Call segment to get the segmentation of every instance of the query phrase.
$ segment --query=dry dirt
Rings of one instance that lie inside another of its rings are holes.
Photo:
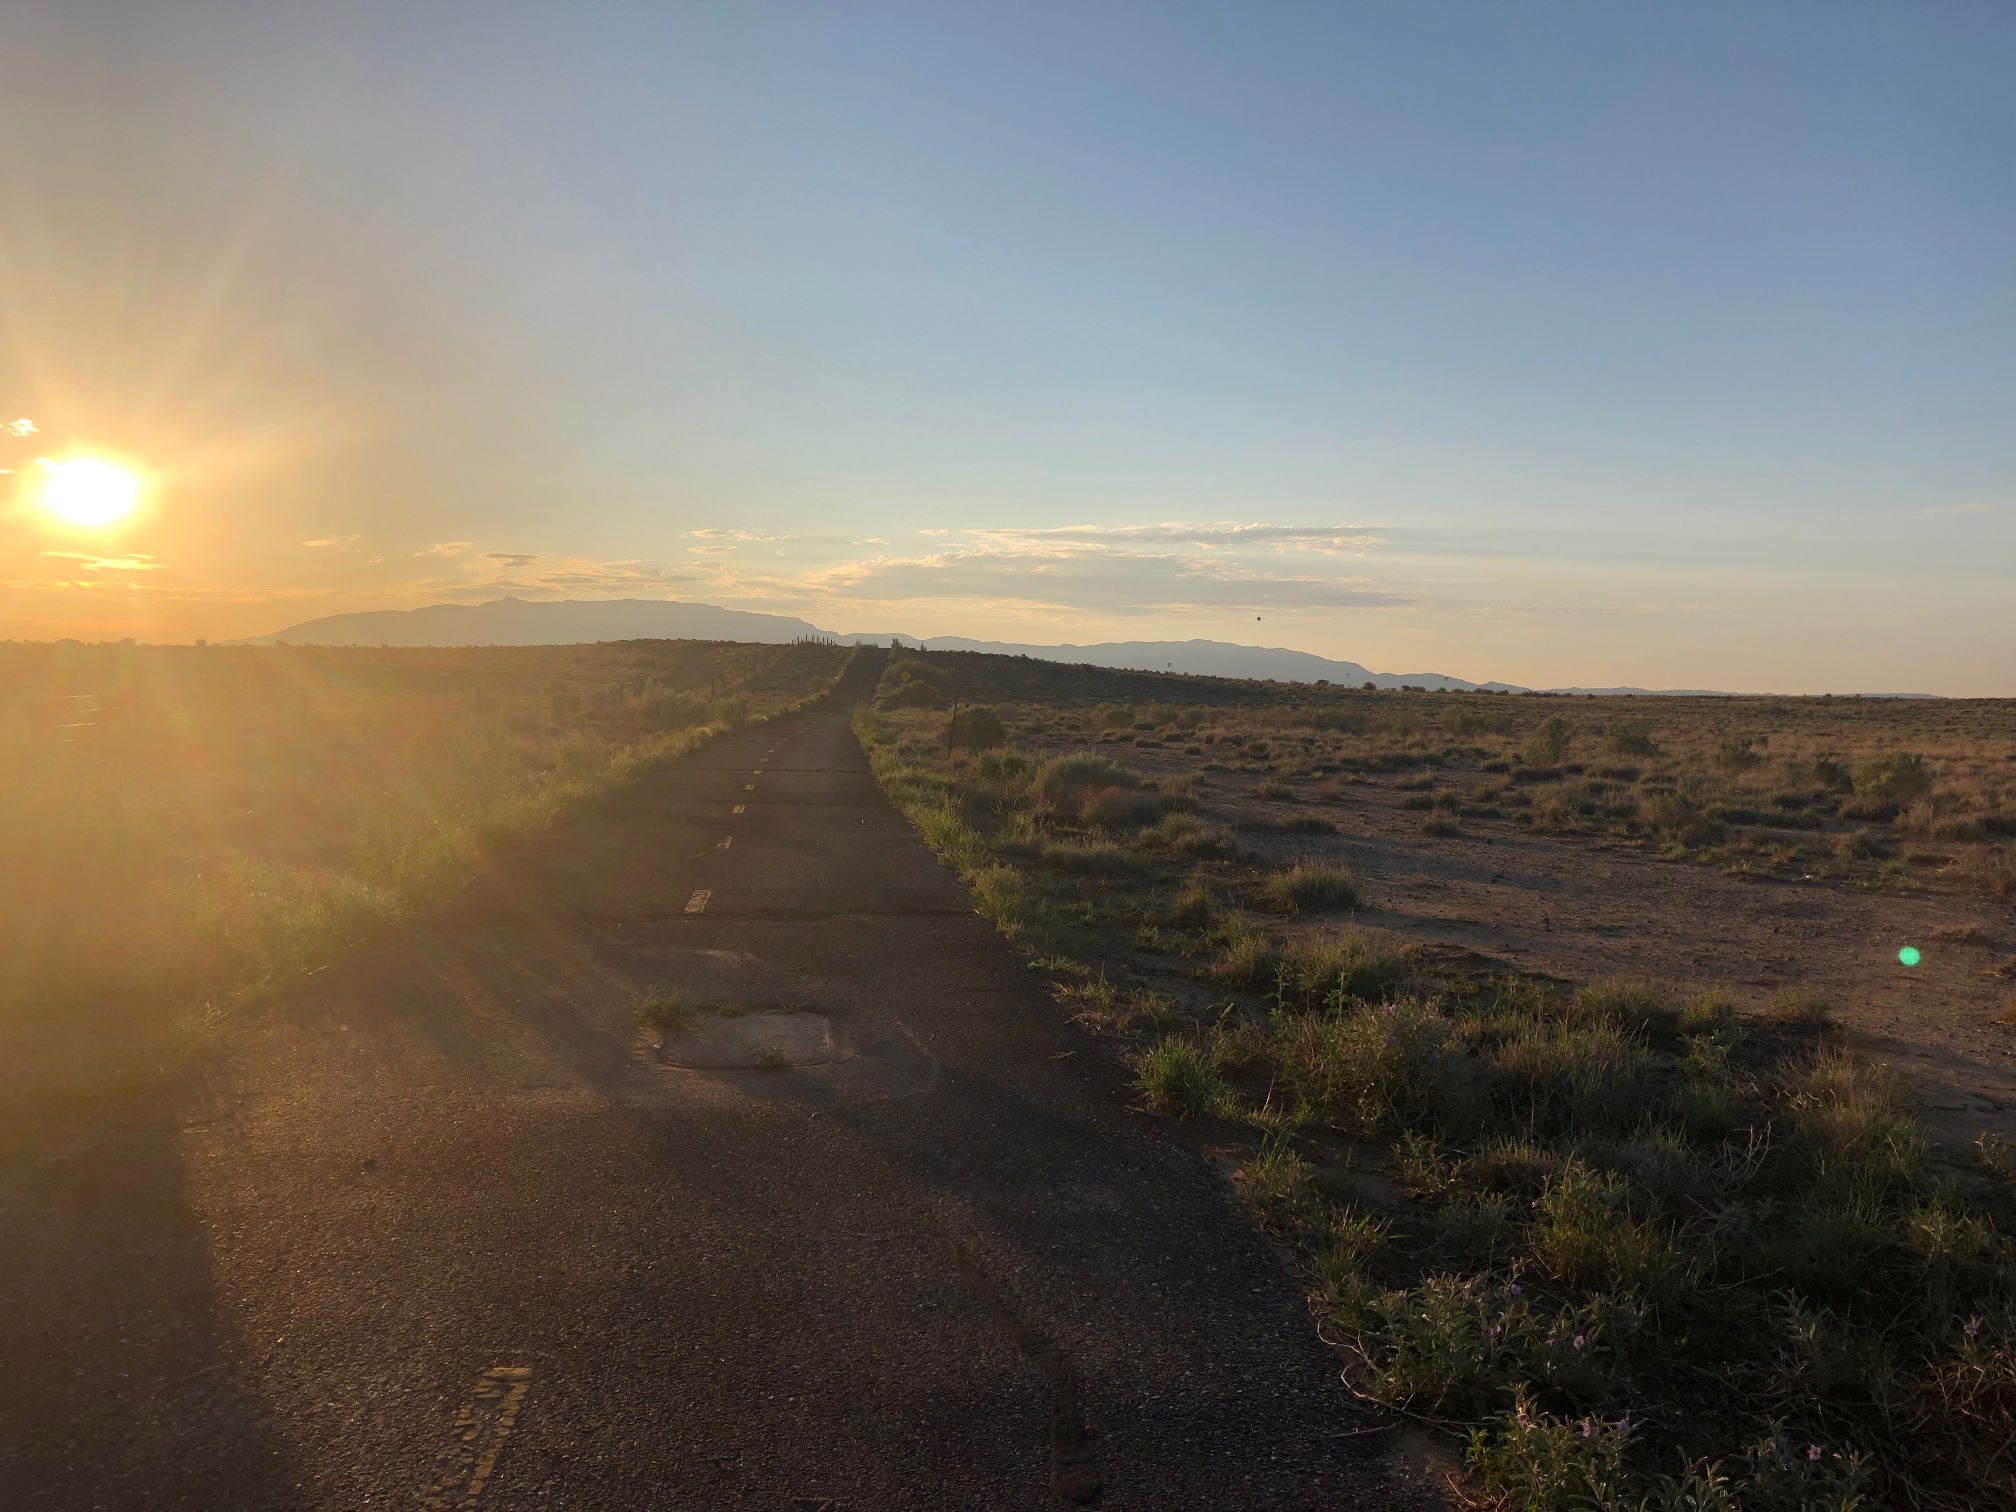
[[[1995,1022],[2016,982],[1994,973],[2016,950],[2016,908],[1963,882],[1927,875],[1920,892],[1871,891],[1833,881],[1783,882],[1740,879],[1694,863],[1662,861],[1648,846],[1627,841],[1530,833],[1506,819],[1464,818],[1461,837],[1431,838],[1391,776],[1350,784],[1334,800],[1317,798],[1313,781],[1290,782],[1296,797],[1269,801],[1251,796],[1258,776],[1212,772],[1197,787],[1204,817],[1228,821],[1251,815],[1282,822],[1315,813],[1337,824],[1336,835],[1247,830],[1241,842],[1276,865],[1305,857],[1341,861],[1355,873],[1371,906],[1354,919],[1367,932],[1426,947],[1434,958],[1482,972],[1515,971],[1581,982],[1610,978],[1645,979],[1674,994],[1718,988],[1757,1012],[1786,987],[1817,991],[1858,1050],[1905,1073],[1928,1124],[1943,1137],[1969,1143],[1985,1129],[2016,1138],[2016,1029]],[[1194,770],[1195,763],[1159,750],[1126,757],[1146,772]],[[1971,924],[1987,943],[1943,943],[1933,929]],[[1923,952],[1917,968],[1904,968],[1896,953],[1907,944]]]

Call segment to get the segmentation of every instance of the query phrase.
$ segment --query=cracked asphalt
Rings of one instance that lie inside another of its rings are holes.
[[[1122,1072],[1052,1004],[876,789],[846,719],[881,669],[865,651],[841,688],[815,708],[730,736],[516,850],[443,915],[360,952],[228,1043],[185,1082],[80,1146],[0,1181],[0,1507],[45,1508],[1127,1508],[1381,1508],[1411,1500],[1311,1329],[1296,1285],[1202,1156],[1130,1108]],[[694,1071],[666,1063],[632,1014],[640,992],[667,983],[755,1013],[778,1006],[827,1014],[840,1054],[822,1066]]]

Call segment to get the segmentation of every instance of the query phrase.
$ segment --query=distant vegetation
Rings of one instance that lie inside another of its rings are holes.
[[[941,719],[889,699],[856,722],[882,783],[1081,1022],[1115,1044],[1146,1108],[1248,1140],[1241,1183],[1254,1207],[1300,1254],[1323,1335],[1348,1353],[1347,1382],[1371,1402],[1439,1428],[1464,1454],[1479,1502],[1528,1509],[1828,1509],[2016,1505],[2016,1149],[1989,1134],[1970,1149],[1940,1148],[1911,1118],[1892,1079],[1842,1050],[1826,1000],[1793,988],[1743,1014],[1732,999],[1637,981],[1573,983],[1476,973],[1354,924],[1368,891],[1326,846],[1323,810],[1362,785],[1422,814],[1423,847],[1474,845],[1464,817],[1561,844],[1630,840],[1672,860],[1849,886],[1906,888],[1935,871],[1958,889],[2016,892],[2016,732],[2004,705],[1854,701],[1576,700],[1269,688],[933,655],[897,657],[884,687],[929,680],[945,697],[986,701],[1006,727],[1007,743],[982,755],[947,749]],[[1985,945],[1997,936],[1957,925],[1949,937]],[[1199,705],[1197,688],[1237,696]]]
[[[561,648],[397,649],[0,645],[0,852],[9,858],[0,891],[0,1149],[102,1103],[127,1081],[152,1074],[220,1017],[312,970],[390,921],[447,896],[497,840],[546,825],[570,803],[607,790],[722,729],[785,706],[830,681],[851,653],[839,647],[654,642]]]

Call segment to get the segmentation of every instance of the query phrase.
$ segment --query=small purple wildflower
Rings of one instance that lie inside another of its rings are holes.
[[[1585,1416],[1581,1424],[1581,1436],[1586,1439],[1592,1438],[1594,1434],[1594,1426],[1591,1419]]]
[[[1806,1458],[1811,1462],[1818,1461],[1822,1456],[1822,1450],[1820,1446],[1816,1445],[1808,1445]]]
[[[1584,1348],[1586,1341],[1586,1337],[1581,1334],[1577,1334],[1573,1341],[1573,1347],[1578,1350]]]
[[[1978,1336],[1980,1328],[1980,1322],[1978,1318],[1968,1320],[1963,1330],[1966,1339],[1973,1340]]]

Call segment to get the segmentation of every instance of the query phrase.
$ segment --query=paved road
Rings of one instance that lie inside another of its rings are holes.
[[[1363,1435],[1288,1277],[1200,1157],[1128,1108],[1117,1069],[1048,1001],[875,789],[845,716],[880,668],[870,654],[820,707],[725,739],[509,859],[448,916],[359,955],[257,1026],[164,1107],[0,1185],[0,1507],[23,1508],[1049,1508],[1277,1508],[1393,1505],[1376,1434]],[[839,1053],[823,1065],[703,1071],[667,1066],[631,1017],[640,990],[671,981],[731,1003],[824,1012]]]

